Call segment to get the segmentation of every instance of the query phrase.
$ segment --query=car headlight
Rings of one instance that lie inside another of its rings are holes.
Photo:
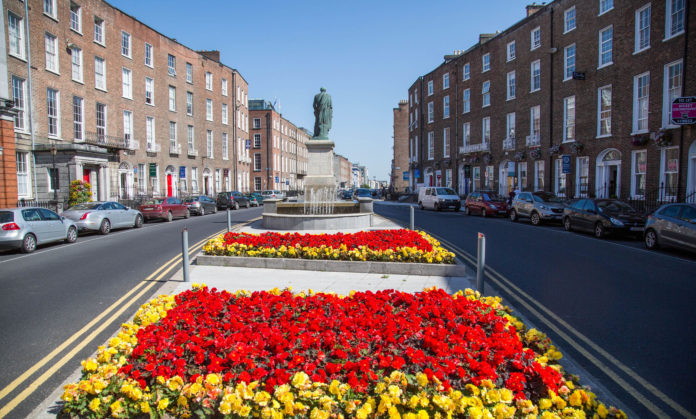
[[[496,210],[494,209],[498,209],[497,208],[495,205],[491,204],[490,203],[490,208]]]
[[[550,210],[550,207],[544,205],[540,205],[539,208],[540,209],[546,211]]]
[[[620,220],[616,218],[612,217],[610,219],[611,223],[617,226],[624,226],[624,223]]]
[[[443,202],[447,201],[443,198],[439,198],[439,200],[438,198],[439,202]]]

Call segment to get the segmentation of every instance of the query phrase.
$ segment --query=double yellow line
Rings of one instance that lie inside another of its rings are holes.
[[[67,353],[42,374],[27,386],[16,396],[0,409],[0,418],[3,418],[48,380],[51,376],[68,362],[85,347],[92,343],[94,339],[121,316],[127,310],[132,306],[146,293],[153,288],[156,284],[181,263],[182,255],[177,255],[165,263],[115,302],[95,318],[23,373],[0,391],[0,401],[6,397],[59,354],[68,348],[93,327],[102,322],[98,327],[80,341]],[[192,256],[201,249],[203,245],[213,237],[225,231],[221,230],[189,247],[189,256]],[[101,321],[106,317],[115,310],[105,322]],[[116,309],[125,302],[122,308]]]
[[[494,269],[486,266],[484,274],[499,289],[509,295],[511,299],[522,306],[539,319],[547,327],[567,342],[570,346],[581,354],[640,403],[658,417],[666,417],[670,416],[649,400],[638,390],[618,375],[603,362],[589,352],[584,346],[579,344],[576,339],[608,360],[610,364],[617,368],[641,385],[644,389],[683,416],[689,418],[695,418],[696,416],[684,408],[602,348],[521,289]],[[472,266],[476,266],[477,262],[474,256],[456,245],[442,238],[430,233],[436,239],[447,246]],[[563,327],[567,333],[549,320],[552,319]]]

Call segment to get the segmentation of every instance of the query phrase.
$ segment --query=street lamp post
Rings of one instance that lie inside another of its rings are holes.
[[[56,165],[55,159],[57,152],[56,146],[53,144],[50,150],[52,157],[52,172],[51,181],[54,193],[54,200],[57,206],[58,198],[58,191]]]

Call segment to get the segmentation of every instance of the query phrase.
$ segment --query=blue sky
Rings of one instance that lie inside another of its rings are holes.
[[[370,179],[388,180],[392,156],[393,110],[401,99],[407,99],[407,89],[418,77],[432,70],[441,63],[444,55],[458,49],[467,49],[477,42],[479,33],[501,31],[525,17],[526,0],[450,0],[418,1],[412,0],[334,1],[296,0],[243,1],[231,0],[108,0],[112,4],[157,30],[195,50],[220,50],[223,63],[239,70],[249,83],[249,98],[278,99],[281,113],[294,124],[312,129],[314,120],[311,101],[322,85],[332,97],[334,110],[333,127],[328,136],[336,143],[335,152],[368,167]]]

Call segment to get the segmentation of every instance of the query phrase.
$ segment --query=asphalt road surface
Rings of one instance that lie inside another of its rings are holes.
[[[549,336],[564,354],[569,355],[594,376],[633,412],[640,417],[674,417],[693,416],[696,411],[696,355],[696,330],[692,316],[692,304],[696,299],[696,255],[674,251],[647,251],[640,241],[624,239],[598,239],[586,234],[564,231],[560,225],[535,227],[527,222],[514,223],[504,218],[495,219],[450,212],[438,212],[415,209],[415,227],[433,233],[444,245],[475,264],[478,231],[486,235],[486,279],[511,306]],[[409,221],[409,206],[376,203],[375,212],[406,225]]]
[[[81,235],[76,243],[42,246],[28,256],[17,252],[0,252],[0,333],[2,340],[0,347],[0,409],[15,400],[22,400],[6,417],[24,418],[74,371],[80,366],[80,361],[89,356],[119,328],[120,324],[131,319],[138,307],[149,299],[182,264],[177,264],[167,272],[161,271],[154,284],[138,297],[136,291],[125,301],[134,302],[108,322],[112,312],[32,373],[30,369],[135,287],[140,286],[137,291],[144,289],[144,280],[164,264],[181,253],[182,228],[187,227],[191,246],[205,238],[228,227],[226,212],[216,214],[175,220],[171,223],[154,221],[146,224],[140,229],[115,230],[106,236],[88,233]],[[259,216],[261,208],[232,210],[232,223],[237,224]],[[46,373],[46,380],[34,391],[22,396],[21,392]],[[67,362],[55,371],[47,371],[67,355]],[[109,326],[96,334],[94,330],[106,322]],[[15,386],[11,385],[18,377],[27,378]],[[83,348],[75,351],[78,342],[83,342]]]

